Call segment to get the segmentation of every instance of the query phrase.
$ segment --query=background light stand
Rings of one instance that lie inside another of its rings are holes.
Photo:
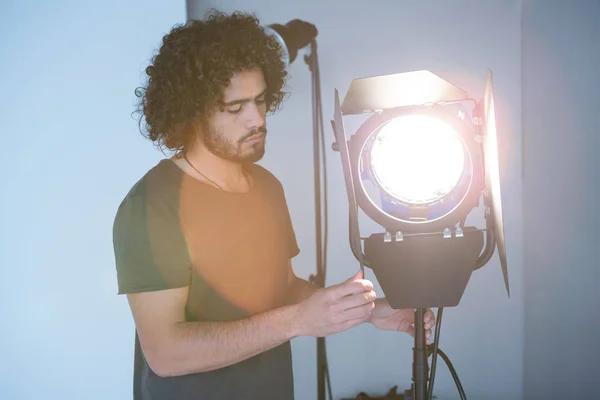
[[[305,57],[305,61],[308,65],[312,75],[313,135],[313,158],[314,180],[315,224],[316,233],[315,237],[316,243],[317,270],[316,275],[311,275],[309,280],[320,287],[325,287],[326,279],[328,223],[328,215],[326,158],[321,96],[320,76],[317,47],[317,42],[313,39],[310,44],[310,54]],[[329,399],[333,398],[324,337],[317,337],[317,386],[318,400],[325,400],[326,387]],[[323,205],[324,217],[322,222],[321,204]],[[322,159],[322,167],[321,164],[320,155]]]
[[[295,61],[300,49],[310,46],[310,53],[304,57],[304,61],[308,65],[311,75],[313,138],[314,201],[315,216],[316,274],[311,275],[309,281],[320,287],[325,287],[327,263],[328,213],[326,158],[319,64],[316,38],[319,30],[312,24],[295,18],[284,25],[280,24],[269,25],[264,29],[276,38],[284,51],[284,62],[288,65]],[[316,340],[317,354],[317,390],[318,400],[326,400],[326,394],[333,400],[326,350],[325,338],[319,336]]]

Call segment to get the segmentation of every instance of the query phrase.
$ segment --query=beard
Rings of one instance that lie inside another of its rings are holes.
[[[203,131],[204,135],[203,140],[206,147],[211,153],[223,159],[241,164],[252,163],[259,161],[264,156],[267,130],[265,125],[259,128],[252,130],[236,141],[226,138],[222,132],[205,124]],[[266,136],[260,141],[252,144],[249,150],[243,150],[244,142],[255,134],[263,134]]]

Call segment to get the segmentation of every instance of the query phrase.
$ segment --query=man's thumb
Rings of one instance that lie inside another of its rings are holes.
[[[361,268],[354,276],[353,276],[348,279],[347,282],[350,282],[358,279],[362,279],[364,278],[364,274]]]

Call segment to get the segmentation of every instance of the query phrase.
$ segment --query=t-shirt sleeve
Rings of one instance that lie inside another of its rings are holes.
[[[298,255],[300,251],[295,233],[288,206],[283,187],[279,182],[280,192],[280,198],[282,213],[283,213],[284,229],[286,233],[287,241],[289,252],[289,257],[292,258]]]
[[[190,262],[184,238],[180,228],[179,219],[176,212],[171,211],[172,207],[148,200],[146,196],[140,195],[134,195],[125,199],[118,208],[113,227],[113,241],[119,294],[153,291],[183,287],[189,285],[191,273]]]

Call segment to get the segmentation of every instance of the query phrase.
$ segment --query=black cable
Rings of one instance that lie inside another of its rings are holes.
[[[324,371],[326,379],[327,387],[328,399],[333,400],[332,390],[330,376],[327,355],[326,350],[325,348],[324,357]]]
[[[461,383],[457,373],[448,357],[442,350],[438,348],[437,351],[442,358],[446,364],[452,376],[455,383],[460,396],[461,400],[467,400],[467,398],[463,387]],[[433,352],[433,345],[429,345],[428,348],[429,351]]]
[[[459,378],[451,362],[444,352],[439,347],[439,340],[443,311],[443,307],[439,307],[437,312],[435,333],[434,336],[434,343],[428,346],[428,350],[432,356],[432,364],[430,372],[429,384],[427,392],[428,392],[428,400],[431,400],[433,395],[433,389],[435,378],[437,362],[437,355],[439,354],[445,362],[449,369],[457,387],[461,400],[466,400],[466,395]]]
[[[447,355],[440,349],[438,349],[439,354],[445,362],[448,367],[458,389],[461,400],[467,400],[467,398],[457,373]]]
[[[436,326],[435,330],[434,339],[432,359],[432,365],[431,365],[429,382],[427,391],[428,395],[428,400],[432,400],[432,394],[434,385],[437,361],[439,338],[441,327],[442,317],[443,311],[443,307],[439,307],[438,310],[436,320]]]

